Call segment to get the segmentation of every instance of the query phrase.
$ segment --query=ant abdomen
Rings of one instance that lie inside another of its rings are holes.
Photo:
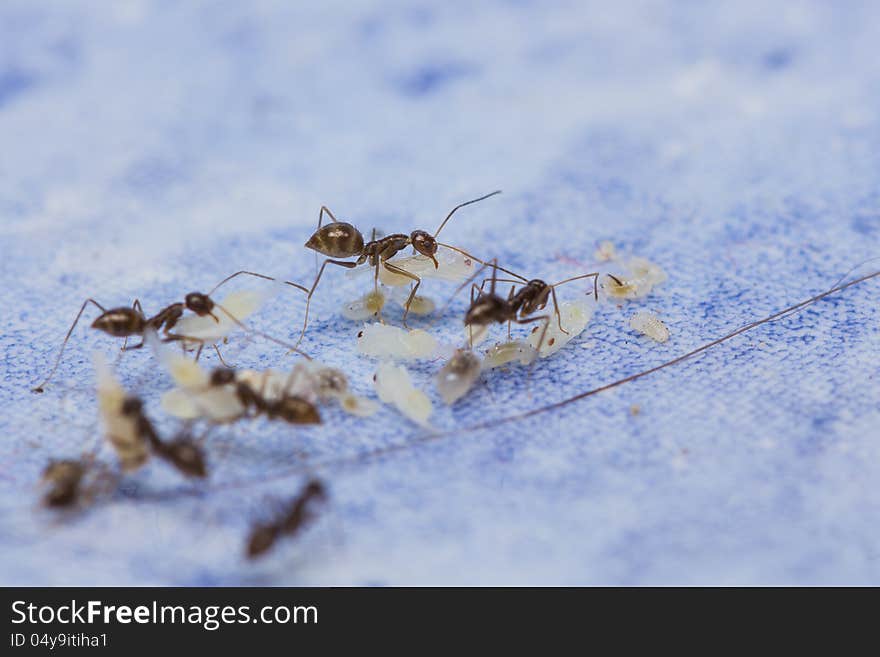
[[[127,307],[121,307],[108,310],[95,319],[91,326],[108,334],[115,337],[126,337],[143,334],[145,326],[144,317],[135,310]]]
[[[363,251],[364,243],[363,235],[353,225],[343,222],[335,222],[322,227],[315,232],[305,244],[306,248],[314,250],[324,255],[335,258],[345,258],[360,255]]]
[[[317,424],[321,423],[320,415],[315,405],[300,397],[296,396],[286,396],[278,400],[270,406],[269,413],[273,416],[278,417],[291,424]]]

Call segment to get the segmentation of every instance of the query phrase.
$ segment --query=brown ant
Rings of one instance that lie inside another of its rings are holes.
[[[524,295],[516,296],[512,290],[506,299],[495,293],[498,265],[494,259],[491,263],[493,274],[489,280],[491,284],[489,293],[483,289],[485,282],[480,286],[471,283],[470,300],[470,305],[465,315],[464,321],[465,327],[482,326],[487,326],[493,323],[508,323],[527,324],[540,321],[544,323],[539,346],[543,344],[543,339],[549,324],[549,315],[526,317],[525,308],[527,307],[534,312],[537,308],[531,303],[533,299]],[[478,275],[478,271],[468,282]]]
[[[277,399],[267,399],[264,390],[257,391],[246,381],[237,380],[235,370],[228,368],[217,368],[210,375],[210,386],[220,387],[230,385],[234,386],[235,395],[251,418],[264,414],[269,420],[280,419],[291,424],[321,424],[321,417],[315,405],[300,396],[289,394],[286,389],[291,384],[293,374],[297,371],[292,372],[284,391]]]
[[[102,312],[91,324],[91,328],[98,329],[116,338],[125,338],[123,350],[139,349],[144,346],[143,336],[150,330],[163,332],[163,342],[188,341],[200,343],[197,358],[204,344],[203,340],[172,333],[173,329],[182,316],[185,310],[189,310],[199,316],[209,316],[219,323],[219,318],[213,312],[218,308],[238,326],[284,346],[288,345],[262,333],[249,329],[233,315],[213,300],[211,296],[218,288],[239,275],[248,275],[267,280],[277,280],[265,275],[243,270],[232,274],[216,285],[209,293],[193,292],[186,295],[183,302],[176,302],[167,306],[151,317],[146,316],[138,299],[129,307],[106,308],[92,298],[88,298],[82,305],[64,339],[52,369],[44,380],[31,390],[41,394],[60,364],[66,346],[87,305],[91,303]],[[141,343],[130,347],[126,347],[128,338],[136,335],[142,338]],[[289,281],[284,281],[285,284],[307,292],[305,287]],[[303,353],[294,347],[293,351]]]
[[[249,535],[246,550],[247,557],[253,559],[263,555],[284,535],[294,535],[298,533],[314,519],[314,512],[312,508],[315,504],[327,500],[326,486],[319,479],[312,479],[307,483],[296,497],[288,504],[286,509],[274,520],[264,523],[256,524],[252,529]]]
[[[493,323],[507,323],[509,332],[511,323],[526,324],[539,321],[544,321],[541,336],[536,349],[540,352],[550,319],[549,315],[533,315],[545,308],[551,299],[559,328],[563,333],[568,333],[562,325],[560,312],[555,290],[559,286],[577,280],[592,277],[594,284],[594,297],[598,300],[597,272],[575,276],[550,285],[541,279],[529,279],[497,265],[497,260],[493,260],[478,271],[458,289],[471,282],[470,305],[463,320],[466,326],[487,326]],[[495,293],[495,287],[498,282],[514,283],[506,299]],[[493,273],[491,278],[486,279],[478,286],[472,282],[486,266],[493,266]],[[498,278],[497,273],[499,269],[519,279]],[[486,282],[491,282],[490,290],[487,294],[484,289]],[[516,285],[521,285],[520,289],[516,291]]]
[[[56,460],[52,459],[42,472],[42,481],[49,487],[43,497],[43,502],[46,506],[59,508],[73,506],[81,497],[81,485],[87,471],[87,464],[77,460]]]
[[[186,435],[180,435],[168,442],[161,440],[150,420],[144,415],[142,400],[131,395],[122,401],[120,415],[132,421],[133,429],[130,435],[110,436],[124,471],[134,469],[146,462],[150,451],[156,456],[168,462],[186,476],[203,478],[206,474],[205,460],[200,447]],[[51,460],[43,470],[42,482],[48,487],[43,497],[43,504],[53,508],[70,508],[97,495],[100,491],[118,480],[109,471],[95,463],[94,454],[79,460]]]
[[[129,396],[122,402],[121,415],[130,419],[134,422],[134,433],[140,440],[148,443],[154,455],[168,462],[186,476],[202,478],[206,476],[206,466],[204,456],[198,444],[186,435],[179,435],[170,441],[166,442],[161,439],[152,423],[144,413],[142,400],[134,396]]]
[[[421,281],[420,277],[388,261],[408,246],[412,246],[418,253],[431,259],[437,269],[439,265],[435,255],[440,245],[471,257],[466,252],[450,245],[438,242],[436,238],[454,213],[461,208],[502,193],[498,190],[481,197],[459,204],[450,211],[433,235],[423,230],[414,230],[410,234],[396,233],[366,242],[361,232],[350,223],[339,221],[325,205],[320,208],[318,227],[304,246],[329,258],[325,259],[308,294],[302,331],[296,345],[300,343],[306,331],[310,302],[327,264],[332,264],[351,269],[369,261],[369,266],[375,268],[374,285],[378,290],[379,266],[390,272],[411,279],[415,283],[404,306],[403,322],[405,327],[410,306]],[[331,218],[332,222],[322,227],[324,212]],[[336,259],[356,257],[356,261],[345,261]]]

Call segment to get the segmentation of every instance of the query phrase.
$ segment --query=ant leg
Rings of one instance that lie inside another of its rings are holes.
[[[241,275],[246,275],[251,276],[265,280],[274,281],[278,281],[279,279],[266,275],[246,270],[241,270],[229,275],[212,288],[210,292],[206,296],[210,296],[219,288],[231,280]],[[296,288],[307,293],[308,289],[301,285],[290,281],[280,281],[285,284]]]
[[[319,212],[318,229],[319,230],[321,229],[323,216],[326,213],[332,219],[332,223],[338,223],[338,221],[331,211],[326,206],[322,205]]]
[[[564,329],[561,323],[561,315],[558,302],[555,291],[555,286],[551,286],[551,295],[558,326],[561,332],[569,335],[568,331]]]
[[[303,338],[307,327],[308,318],[311,299],[320,280],[327,264],[333,264],[350,269],[356,267],[358,263],[352,262],[326,259],[321,266],[318,274],[308,293],[302,329],[301,333],[294,346],[293,350],[296,350]]]
[[[106,308],[93,299],[89,298],[84,301],[81,307],[67,333],[63,341],[58,355],[54,364],[47,377],[40,383],[32,389],[32,392],[40,393],[44,392],[44,387],[52,377],[56,371],[60,363],[67,343],[72,333],[87,305],[90,303],[94,305],[103,312],[106,312]]]
[[[421,283],[421,279],[416,275],[392,264],[386,261],[382,263],[384,265],[385,269],[391,272],[411,279],[415,281],[415,284],[410,293],[404,306],[404,314],[402,319],[404,327],[408,327],[406,321],[410,306]]]
[[[202,353],[204,346],[204,344],[200,344],[198,348],[195,356],[194,359],[195,362],[198,362]]]
[[[136,298],[132,304],[132,308],[137,311],[140,315],[144,315],[142,307],[140,303],[139,299]],[[123,344],[121,351],[125,351],[127,344],[129,336],[125,336]]]
[[[318,232],[321,229],[323,216],[326,213],[332,219],[332,223],[337,223],[338,221],[330,210],[326,206],[322,205],[319,211],[318,227],[317,228]],[[318,267],[318,252],[316,251],[314,256],[315,264],[315,270],[317,273]]]
[[[554,288],[573,281],[591,277],[593,278],[594,296],[595,300],[598,301],[598,282],[599,272],[592,272],[594,273],[583,274],[563,280],[553,284],[550,288]],[[607,275],[613,279],[620,285],[624,284],[619,279],[609,274]]]
[[[547,331],[550,321],[550,317],[547,315],[540,315],[542,316],[537,316],[525,318],[516,318],[512,321],[522,325],[532,323],[538,321],[543,321],[544,323],[540,338],[536,350],[538,354],[535,359],[540,356],[540,350],[543,346]]]
[[[221,353],[217,345],[213,344],[212,346],[216,353],[216,354],[222,365],[230,369],[234,369],[233,366],[229,365],[223,358]]]

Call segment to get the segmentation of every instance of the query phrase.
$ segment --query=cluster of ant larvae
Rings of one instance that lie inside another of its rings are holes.
[[[667,327],[657,315],[648,311],[638,311],[629,321],[629,326],[633,329],[659,343],[665,343],[669,338],[669,331]]]
[[[432,413],[433,407],[430,399],[425,393],[414,386],[408,371],[404,366],[385,361],[379,365],[374,376],[375,389],[379,398],[383,403],[392,405],[405,416],[417,424],[428,427],[428,420]]]
[[[357,348],[359,353],[374,358],[387,358],[405,360],[427,358],[432,357],[438,348],[437,340],[429,333],[421,329],[414,329],[410,330],[376,322],[364,325],[357,335]]]

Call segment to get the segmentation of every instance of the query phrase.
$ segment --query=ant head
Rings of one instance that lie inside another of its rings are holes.
[[[126,397],[122,403],[121,412],[125,415],[135,415],[141,412],[143,405],[142,401],[136,397]]]
[[[532,289],[532,295],[523,305],[523,313],[530,314],[533,312],[544,308],[548,302],[552,287],[540,279],[533,279],[527,283],[526,287]]]
[[[437,253],[438,245],[435,238],[425,231],[421,230],[412,231],[410,238],[413,246],[417,252],[430,258],[434,262],[435,268],[440,267],[434,255]]]
[[[211,385],[220,386],[230,384],[235,381],[235,370],[228,368],[216,368],[211,372],[210,381]]]
[[[313,478],[305,487],[303,493],[303,497],[315,498],[322,499],[326,499],[326,489],[322,481]]]
[[[185,296],[185,304],[188,309],[200,316],[209,315],[213,309],[215,304],[208,295],[197,292],[191,292]]]

